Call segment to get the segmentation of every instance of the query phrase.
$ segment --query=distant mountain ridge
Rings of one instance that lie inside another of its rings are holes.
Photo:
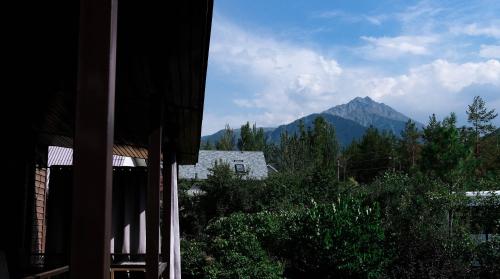
[[[296,120],[290,123],[279,126],[275,128],[264,128],[265,134],[268,142],[278,143],[281,135],[285,131],[292,135],[298,131],[300,121],[303,121],[306,128],[312,127],[314,121],[317,117],[321,116],[334,127],[339,143],[343,146],[349,145],[354,140],[361,138],[367,129],[371,126],[381,131],[391,132],[397,136],[399,136],[404,128],[406,123],[410,118],[392,108],[385,104],[376,102],[368,97],[358,97],[345,104],[339,105],[326,110],[320,113],[314,113]],[[217,142],[225,131],[221,130],[213,134],[202,137],[202,142],[210,141],[212,143]],[[240,129],[234,129],[235,138],[238,139]],[[424,125],[416,121],[417,128],[422,129]]]
[[[266,133],[266,137],[268,141],[276,143],[280,141],[281,134],[286,131],[289,135],[299,132],[299,125],[302,120],[306,128],[313,127],[314,121],[317,117],[322,117],[331,125],[335,128],[335,132],[339,143],[343,146],[350,144],[354,140],[362,137],[367,128],[351,120],[347,119],[337,116],[329,114],[323,113],[318,114],[312,114],[299,119],[292,122],[288,124],[279,126],[273,130]]]
[[[365,127],[369,127],[372,126],[380,130],[390,131],[396,135],[399,135],[404,128],[405,123],[411,118],[406,116],[385,104],[376,102],[369,97],[356,97],[356,98],[347,103],[333,107],[323,112],[323,113],[330,114],[354,121],[359,124]],[[417,127],[421,129],[424,126],[420,123],[416,122]]]

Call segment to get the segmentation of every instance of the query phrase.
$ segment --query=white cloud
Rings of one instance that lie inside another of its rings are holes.
[[[465,110],[465,105],[472,100],[472,96],[464,95],[464,90],[470,86],[483,85],[491,85],[498,89],[499,94],[500,92],[500,61],[496,60],[489,60],[484,62],[459,64],[449,62],[445,60],[435,60],[434,62],[409,69],[406,74],[390,77],[385,77],[365,78],[361,87],[365,94],[372,96],[376,99],[385,102],[399,110],[424,122],[427,116],[432,113],[448,113],[452,111],[461,112]],[[500,101],[500,94],[493,99],[494,103]],[[481,94],[481,92],[476,92],[473,94]]]
[[[214,25],[210,57],[213,66],[227,73],[228,78],[239,78],[244,80],[242,85],[258,89],[252,95],[239,97],[233,100],[234,105],[245,108],[245,113],[234,113],[221,116],[213,112],[205,115],[204,134],[214,132],[228,123],[235,128],[247,121],[256,122],[260,126],[275,126],[286,123],[308,114],[318,112],[348,101],[357,96],[368,96],[388,104],[408,115],[425,122],[429,114],[465,110],[465,104],[469,103],[473,96],[463,96],[465,88],[476,85],[490,85],[500,90],[500,61],[494,59],[472,63],[453,63],[444,59],[437,59],[430,63],[411,67],[401,74],[385,75],[375,68],[356,68],[340,65],[335,59],[326,56],[314,49],[287,42],[278,41],[268,36],[261,36],[244,30],[226,21],[218,19],[218,24]],[[419,37],[401,36],[392,38],[366,38],[379,52],[391,50],[393,55],[397,53],[404,54],[425,55],[431,50],[427,48],[438,40],[433,37]],[[500,94],[490,99],[492,104],[500,104]],[[484,45],[484,50],[491,49]]]
[[[500,59],[500,45],[481,45],[479,56],[486,58],[495,58]]]
[[[345,22],[354,23],[363,22],[367,22],[374,25],[381,25],[388,18],[387,15],[382,14],[376,15],[354,14],[348,13],[344,11],[340,10],[332,10],[328,11],[321,12],[316,14],[315,17],[319,18],[328,19],[338,19]]]
[[[362,54],[370,58],[392,59],[396,59],[404,55],[428,55],[431,53],[430,46],[438,42],[438,38],[435,36],[408,36],[386,37],[370,37],[364,36],[360,38],[368,43],[368,45],[360,48]]]
[[[324,103],[332,102],[330,91],[334,89],[336,78],[342,74],[342,70],[336,60],[326,57],[311,49],[294,45],[290,43],[277,41],[271,38],[262,37],[244,31],[222,19],[218,19],[218,24],[214,26],[210,57],[211,61],[218,67],[225,70],[228,74],[244,76],[250,84],[255,83],[262,85],[262,89],[249,98],[241,98],[234,100],[235,104],[243,107],[268,110],[269,114],[263,114],[261,125],[275,125],[277,120],[281,122],[292,120],[296,115],[312,112],[323,107]]]
[[[480,25],[476,23],[470,24],[464,26],[456,27],[452,28],[452,32],[456,33],[457,34],[463,34],[471,36],[483,36],[495,38],[500,39],[500,22],[494,22],[488,25]]]

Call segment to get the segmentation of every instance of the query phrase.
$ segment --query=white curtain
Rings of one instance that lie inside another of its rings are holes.
[[[169,279],[181,279],[181,268],[180,245],[179,220],[178,201],[177,173],[177,164],[175,161],[171,166],[172,170],[171,172],[172,176],[171,183],[171,198],[172,198],[170,206],[171,206],[170,227],[170,246]]]

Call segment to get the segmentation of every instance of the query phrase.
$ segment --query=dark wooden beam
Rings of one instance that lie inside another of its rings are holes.
[[[79,278],[85,279],[92,278],[98,279],[110,277],[110,243],[112,188],[112,154],[114,130],[115,78],[116,55],[117,7],[117,0],[80,0],[80,11],[78,73],[74,145],[74,179],[72,233],[70,267],[70,277],[74,279]]]
[[[159,203],[160,199],[161,161],[161,154],[162,132],[161,125],[151,133],[149,140],[148,163],[148,180],[146,212],[146,279],[157,279],[159,274],[159,218],[160,208]]]

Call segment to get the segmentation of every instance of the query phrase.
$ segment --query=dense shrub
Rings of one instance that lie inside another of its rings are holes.
[[[210,224],[206,231],[206,255],[190,248],[189,252],[195,252],[199,257],[210,258],[210,261],[194,260],[190,256],[188,261],[203,265],[204,278],[281,278],[285,276],[289,278],[377,278],[382,274],[386,260],[383,247],[384,233],[380,224],[378,207],[362,206],[357,200],[349,198],[339,200],[329,204],[317,204],[313,202],[308,206],[297,209],[274,212],[266,211],[254,214],[244,214],[238,213],[218,219]]]

